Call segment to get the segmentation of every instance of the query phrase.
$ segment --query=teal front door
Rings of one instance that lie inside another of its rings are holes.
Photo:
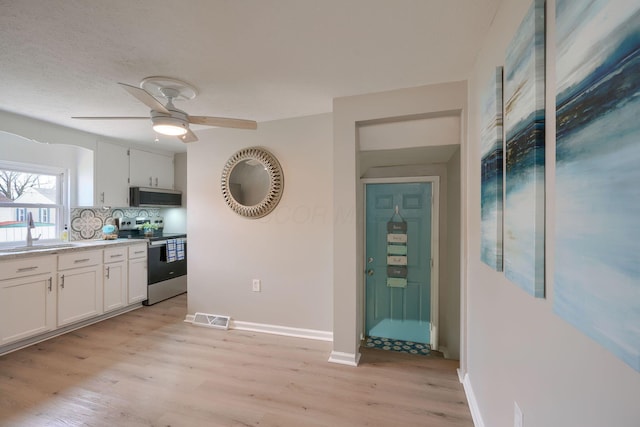
[[[366,274],[365,327],[367,336],[382,337],[424,343],[431,343],[431,325],[432,199],[433,188],[431,182],[366,184],[366,257],[365,262]]]

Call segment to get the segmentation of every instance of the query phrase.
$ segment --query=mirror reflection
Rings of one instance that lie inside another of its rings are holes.
[[[238,151],[229,158],[222,172],[221,181],[221,191],[226,204],[237,214],[244,217],[254,219],[263,217],[271,212],[278,204],[282,196],[284,185],[284,178],[281,166],[276,158],[268,151],[260,147],[248,147]]]
[[[255,206],[265,199],[269,191],[270,185],[270,179],[266,166],[257,160],[253,159],[247,159],[237,163],[231,172],[229,179],[230,192],[235,200],[240,204],[246,206]]]

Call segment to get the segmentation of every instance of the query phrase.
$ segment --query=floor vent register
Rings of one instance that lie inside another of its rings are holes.
[[[221,315],[210,314],[197,312],[194,316],[193,325],[214,328],[227,330],[229,327],[230,317]]]

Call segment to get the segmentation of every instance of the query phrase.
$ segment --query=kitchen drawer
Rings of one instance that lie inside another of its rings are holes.
[[[66,254],[62,254],[58,256],[58,270],[66,270],[72,268],[78,268],[102,264],[103,250],[88,251],[84,251],[74,252]]]
[[[110,263],[122,261],[127,261],[128,249],[127,247],[118,247],[116,248],[110,248],[104,250],[104,254],[103,263]]]
[[[146,243],[144,244],[140,244],[132,245],[128,247],[128,258],[131,259],[142,258],[147,256],[147,245]]]
[[[0,280],[29,276],[33,275],[50,273],[55,271],[56,258],[54,255],[48,256],[28,257],[9,260],[0,262]]]

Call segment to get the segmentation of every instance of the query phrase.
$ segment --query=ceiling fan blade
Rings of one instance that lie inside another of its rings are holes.
[[[149,117],[138,117],[130,116],[128,117],[71,117],[72,119],[89,120],[129,120],[127,119],[135,120],[142,119],[149,120]]]
[[[152,110],[158,111],[166,114],[170,114],[169,110],[161,103],[155,98],[143,89],[130,85],[122,83],[117,83],[133,96],[146,105]]]
[[[186,134],[177,137],[182,141],[182,142],[187,143],[199,141],[196,135],[189,129],[188,129]]]
[[[250,120],[217,117],[201,116],[189,116],[189,122],[193,124],[212,126],[219,127],[233,128],[244,129],[249,129],[253,130],[257,129],[257,122]]]

